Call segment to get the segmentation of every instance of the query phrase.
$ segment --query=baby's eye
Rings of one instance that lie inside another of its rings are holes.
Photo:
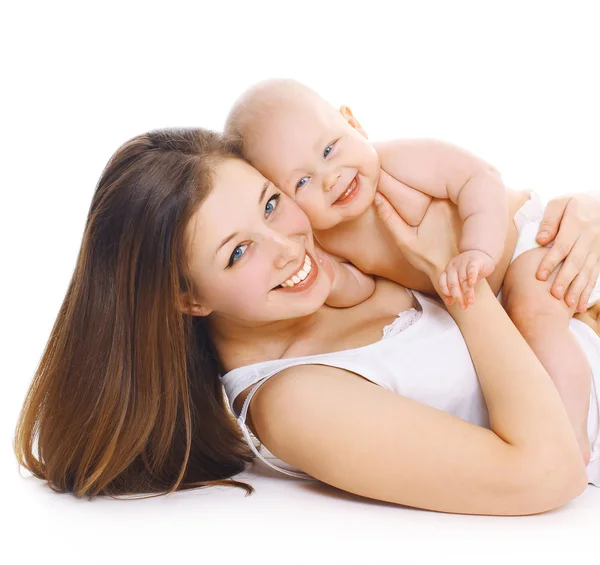
[[[333,144],[330,144],[325,148],[323,156],[325,158],[330,154],[333,149]]]
[[[265,207],[265,212],[267,216],[269,215],[277,208],[279,199],[281,195],[279,194],[274,194],[268,201]]]
[[[309,177],[304,177],[297,183],[296,188],[297,189],[301,188],[307,182]]]
[[[243,244],[236,247],[231,255],[227,266],[230,267],[238,260],[242,257],[248,247],[248,244]]]

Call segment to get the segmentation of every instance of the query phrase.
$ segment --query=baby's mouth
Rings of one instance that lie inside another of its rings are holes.
[[[359,187],[359,183],[358,172],[348,186],[344,192],[334,201],[332,205],[341,205],[345,204],[350,201],[355,197],[358,192]]]

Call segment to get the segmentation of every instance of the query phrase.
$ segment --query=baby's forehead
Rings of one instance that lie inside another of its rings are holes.
[[[337,115],[334,109],[326,104],[308,96],[301,96],[300,98],[280,101],[272,107],[270,112],[265,115],[263,124],[258,129],[264,128],[264,132],[269,138],[272,134],[278,137],[298,137],[304,134],[313,138],[324,134],[335,122]]]
[[[273,104],[271,109],[274,117],[298,116],[308,120],[308,123],[327,123],[336,113],[335,109],[329,104],[314,93],[298,89],[290,92],[273,100]]]

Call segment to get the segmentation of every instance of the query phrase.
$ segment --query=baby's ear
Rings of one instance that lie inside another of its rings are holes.
[[[366,138],[368,138],[367,134],[353,114],[349,107],[342,105],[340,108],[340,112],[345,120],[349,123],[349,125],[358,131],[362,135]]]

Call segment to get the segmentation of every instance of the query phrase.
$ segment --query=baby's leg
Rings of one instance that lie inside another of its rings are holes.
[[[541,248],[528,251],[519,256],[510,266],[506,274],[503,289],[503,305],[514,323],[544,366],[552,379],[564,403],[578,440],[586,466],[590,457],[590,448],[587,430],[587,424],[591,386],[591,370],[586,357],[575,337],[569,330],[569,321],[575,312],[575,307],[569,308],[563,300],[558,300],[551,295],[550,291],[558,269],[545,281],[537,281],[535,274],[542,257],[548,250]]]

